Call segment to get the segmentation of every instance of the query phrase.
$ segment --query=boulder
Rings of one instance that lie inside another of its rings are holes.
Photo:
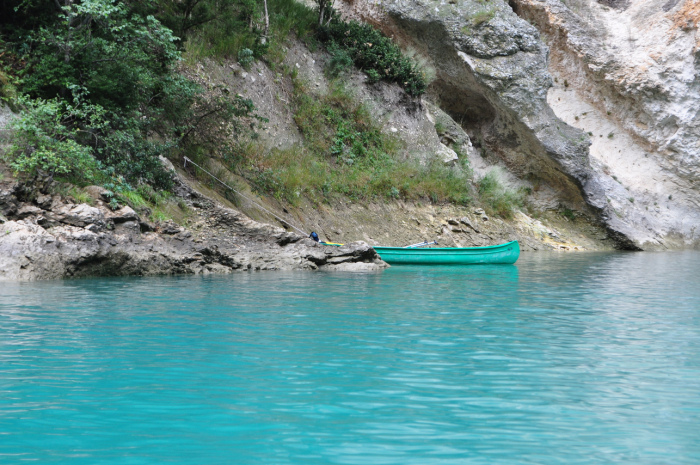
[[[50,208],[52,203],[53,197],[50,195],[39,194],[35,199],[35,203],[42,209],[46,210]]]
[[[139,222],[140,219],[138,215],[130,206],[125,206],[115,211],[111,211],[107,213],[107,218],[111,220],[115,223],[124,223],[132,221]]]
[[[59,222],[78,227],[84,227],[90,224],[105,225],[105,217],[102,211],[98,208],[83,204],[75,205],[67,204],[69,205],[64,205],[53,211],[54,216]]]
[[[18,208],[20,203],[15,195],[16,185],[12,184],[8,186],[0,186],[0,214],[7,216],[12,215]]]
[[[44,212],[39,208],[33,205],[25,204],[16,212],[15,216],[19,219],[24,219],[38,215]]]
[[[84,192],[88,194],[92,199],[97,200],[107,201],[111,200],[112,196],[112,192],[100,186],[93,185],[83,188]]]
[[[447,165],[453,165],[459,160],[457,153],[452,149],[448,147],[444,144],[440,142],[439,148],[436,154],[437,157],[441,160]]]
[[[473,225],[473,224],[467,216],[460,218],[460,223],[468,227],[477,233],[481,232]]]
[[[176,224],[171,220],[167,220],[167,221],[160,223],[158,227],[158,231],[162,234],[170,235],[174,235],[180,233],[183,229]]]

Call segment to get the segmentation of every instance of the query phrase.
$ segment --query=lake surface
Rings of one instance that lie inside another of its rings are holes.
[[[517,266],[429,267],[397,267],[371,274],[285,272],[251,273],[209,277],[119,278],[29,283],[0,283],[0,463],[141,464],[169,463],[186,464],[700,464],[700,252],[675,253],[581,254],[523,254]]]

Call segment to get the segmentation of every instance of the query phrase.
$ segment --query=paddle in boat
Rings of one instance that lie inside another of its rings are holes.
[[[383,260],[391,265],[460,265],[483,264],[512,264],[516,262],[520,253],[520,248],[517,240],[498,245],[478,247],[467,247],[461,248],[457,247],[445,248],[420,248],[424,246],[438,243],[434,241],[416,244],[405,247],[387,247],[375,246],[374,248],[381,258]]]

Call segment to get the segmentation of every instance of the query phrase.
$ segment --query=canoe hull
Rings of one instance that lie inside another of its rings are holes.
[[[517,241],[514,241],[494,246],[461,248],[411,248],[389,247],[373,247],[383,260],[391,265],[461,265],[484,264],[512,264],[516,262],[520,253],[520,248]]]

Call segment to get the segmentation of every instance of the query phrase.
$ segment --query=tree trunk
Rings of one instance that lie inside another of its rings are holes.
[[[264,6],[264,14],[265,24],[264,31],[261,37],[260,43],[264,46],[267,42],[267,41],[269,30],[269,17],[268,13],[267,0],[263,0]]]
[[[324,21],[326,24],[331,21],[332,15],[332,10],[333,0],[316,0],[319,7],[319,26],[324,26]],[[329,18],[325,18],[326,14],[328,14]]]

